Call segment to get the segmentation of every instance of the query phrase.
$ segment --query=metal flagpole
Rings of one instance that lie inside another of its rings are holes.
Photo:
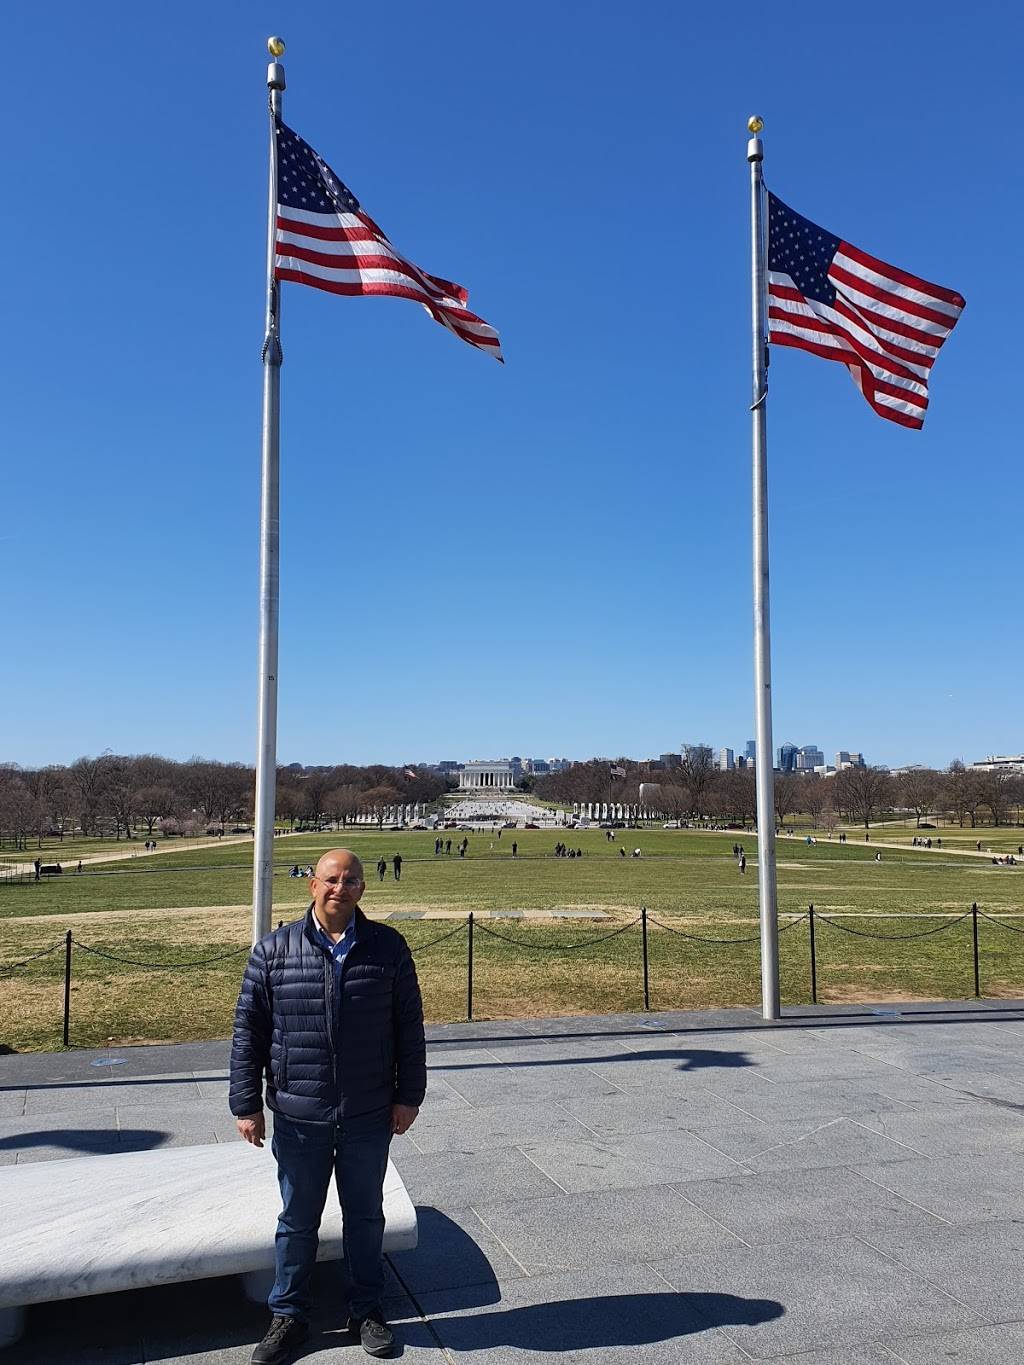
[[[762,1001],[762,1015],[767,1021],[780,1018],[773,750],[771,692],[766,423],[767,376],[768,361],[766,236],[764,215],[763,148],[759,135],[764,123],[756,115],[747,122],[752,135],[746,147],[751,176],[752,311],[753,390],[752,395],[754,663],[755,696],[756,790]]]
[[[283,40],[272,36],[267,43],[272,59],[268,67],[270,137],[267,244],[266,325],[262,355],[263,375],[259,592],[258,707],[252,935],[253,943],[271,930],[272,912],[273,839],[275,826],[280,523],[279,502],[280,371],[282,359],[279,331],[280,301],[274,271],[277,200],[277,162],[275,120],[281,113],[285,76],[283,66],[276,60],[286,50]]]

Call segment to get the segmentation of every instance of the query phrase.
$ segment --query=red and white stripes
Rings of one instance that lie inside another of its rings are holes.
[[[499,339],[495,330],[466,307],[468,292],[462,287],[426,273],[402,256],[365,212],[311,212],[279,203],[276,234],[275,277],[307,285],[340,295],[363,296],[381,295],[407,298],[420,303],[436,321],[470,344],[502,359]]]
[[[777,344],[797,347],[846,365],[862,394],[879,415],[908,427],[921,428],[928,403],[928,377],[936,356],[959,317],[965,302],[961,295],[900,270],[842,241],[832,259],[827,276],[836,293],[834,306],[804,297],[789,274],[769,271],[769,340]]]

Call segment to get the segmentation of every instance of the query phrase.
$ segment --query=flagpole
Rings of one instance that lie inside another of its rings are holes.
[[[754,663],[756,760],[755,758],[762,1005],[763,1018],[776,1021],[780,1016],[773,753],[771,692],[770,625],[766,425],[767,376],[768,361],[766,236],[764,219],[763,148],[759,135],[764,123],[756,115],[747,122],[752,135],[746,147],[751,179],[752,311],[753,388],[752,393]]]
[[[258,700],[252,939],[254,943],[271,930],[272,914],[273,841],[276,810],[276,778],[280,512],[279,505],[280,370],[282,359],[279,330],[280,301],[274,274],[276,214],[278,201],[275,120],[281,113],[285,76],[283,67],[276,59],[286,50],[283,40],[272,36],[266,45],[273,59],[268,66],[269,160],[265,336],[262,353],[263,373],[259,593]]]

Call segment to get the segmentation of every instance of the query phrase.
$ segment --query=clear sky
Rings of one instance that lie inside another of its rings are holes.
[[[376,9],[332,3],[129,6],[56,2],[7,13],[3,357],[6,463],[0,557],[5,590],[0,758],[34,765],[106,750],[254,760],[260,383],[266,202],[265,36],[287,39],[285,119],[331,163],[401,250],[428,270],[467,285],[472,307],[501,331],[507,365],[466,347],[405,300],[345,299],[286,284],[284,307],[280,761],[397,762],[499,755],[649,755],[700,739],[738,749],[753,732],[750,553],[748,114],[765,118],[766,182],[794,209],[869,252],[966,295],[967,309],[935,366],[925,431],[911,432],[875,417],[842,368],[797,351],[774,351],[769,415],[775,740],[863,750],[869,761],[937,763],[1021,749],[1020,158],[1021,9],[1007,2],[870,4],[854,13],[806,2],[743,9],[652,1],[394,2]]]

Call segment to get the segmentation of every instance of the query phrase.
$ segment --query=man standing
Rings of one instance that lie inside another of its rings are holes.
[[[387,861],[382,855],[377,862],[377,870],[379,881],[384,882],[387,872]]]
[[[393,859],[394,878],[396,882],[400,881],[403,858],[401,854],[396,852]]]
[[[259,940],[248,961],[236,1010],[231,1057],[229,1103],[241,1137],[259,1148],[264,1140],[263,1077],[267,1077],[267,1103],[274,1113],[273,1147],[283,1204],[275,1241],[276,1278],[269,1300],[272,1324],[251,1358],[252,1365],[281,1365],[307,1337],[311,1300],[310,1281],[318,1249],[318,1231],[333,1173],[342,1209],[344,1258],[351,1286],[349,1330],[357,1333],[367,1354],[384,1357],[392,1352],[395,1338],[383,1318],[383,1186],[391,1137],[405,1132],[415,1120],[426,1086],[422,1003],[412,958],[404,938],[389,926],[367,920],[358,905],[366,886],[360,860],[347,849],[325,852],[309,884],[313,900],[304,916]]]

